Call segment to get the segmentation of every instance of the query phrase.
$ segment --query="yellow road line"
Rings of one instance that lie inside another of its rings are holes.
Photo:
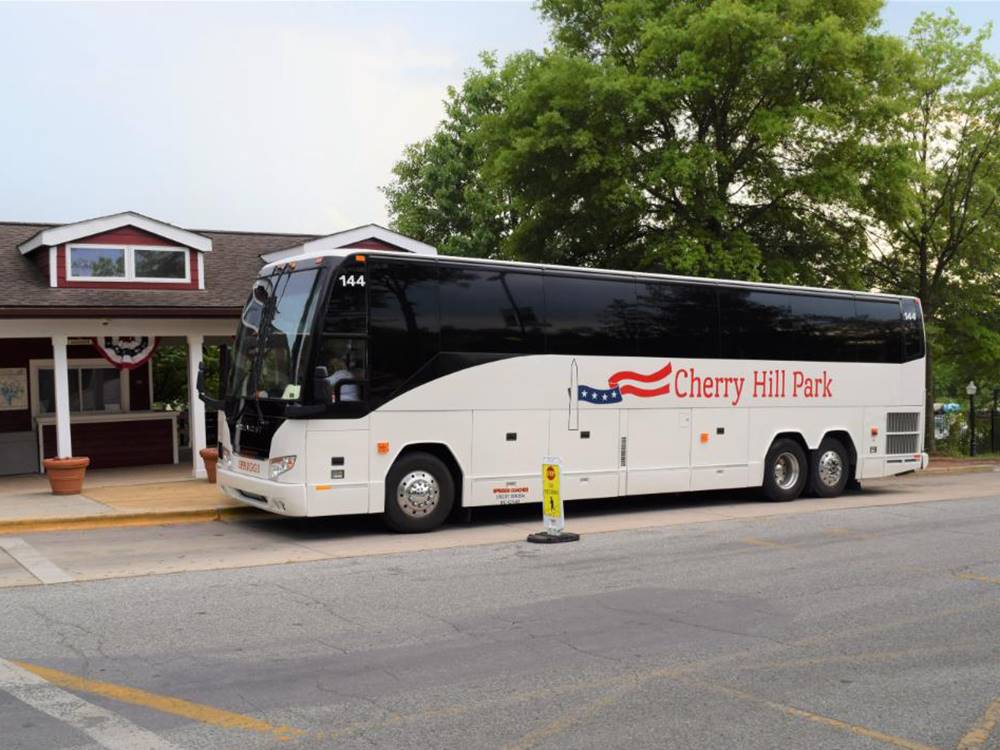
[[[301,735],[303,731],[284,726],[276,726],[256,718],[209,706],[111,683],[92,680],[50,668],[25,662],[13,661],[18,666],[62,688],[96,695],[227,729],[236,729],[271,734],[280,739],[285,740]]]
[[[796,545],[791,544],[774,542],[773,541],[755,538],[744,538],[740,540],[743,543],[751,545],[772,548],[792,548]]]
[[[962,738],[956,747],[956,750],[979,750],[984,747],[992,732],[1000,720],[1000,699],[995,699],[987,708],[984,714],[980,719]]]
[[[983,582],[1000,585],[1000,578],[996,578],[968,573],[955,573],[956,577],[962,579]]]
[[[864,726],[843,721],[793,706],[782,704],[745,691],[685,677],[679,681],[702,687],[781,712],[786,715],[807,720],[844,732],[863,737],[907,750],[938,750],[931,746]]]

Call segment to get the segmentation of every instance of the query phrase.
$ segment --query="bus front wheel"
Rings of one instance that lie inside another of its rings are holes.
[[[763,489],[767,498],[776,502],[782,502],[794,500],[800,495],[806,485],[808,469],[806,455],[799,443],[791,439],[783,438],[774,442],[765,459]]]
[[[413,533],[430,531],[441,525],[450,513],[455,497],[454,480],[447,466],[437,457],[428,453],[416,452],[404,456],[395,463],[387,476],[384,520],[388,527],[398,532]]]

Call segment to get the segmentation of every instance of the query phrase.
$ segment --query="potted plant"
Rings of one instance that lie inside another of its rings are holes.
[[[43,464],[53,494],[60,495],[81,494],[86,470],[90,463],[89,457],[60,457],[44,459]]]
[[[203,460],[206,469],[207,479],[210,483],[216,483],[216,472],[218,459],[219,457],[217,448],[202,448],[199,453]]]

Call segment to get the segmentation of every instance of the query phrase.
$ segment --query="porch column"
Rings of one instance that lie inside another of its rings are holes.
[[[57,335],[51,337],[53,352],[56,425],[56,457],[72,457],[70,414],[70,403],[67,353],[68,337],[64,335]]]
[[[202,364],[204,336],[200,334],[187,334],[188,356],[189,416],[189,431],[192,454],[192,461],[193,475],[197,478],[206,478],[206,471],[198,451],[206,447],[205,416],[205,410],[204,403],[198,398],[197,381],[200,363]]]

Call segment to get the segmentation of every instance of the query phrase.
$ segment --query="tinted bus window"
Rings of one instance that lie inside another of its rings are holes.
[[[641,356],[718,357],[718,313],[715,289],[707,285],[645,281],[637,281],[637,302],[634,319],[637,339],[637,354]]]
[[[335,270],[324,323],[324,333],[365,334],[367,321],[367,309],[366,292],[367,288],[366,265],[352,262],[343,264]]]
[[[555,354],[631,355],[635,353],[635,341],[633,317],[635,304],[635,287],[632,279],[610,279],[593,276],[557,275],[546,273],[544,277],[545,289],[545,316],[547,327],[547,352]]]
[[[857,350],[857,360],[863,362],[897,363],[902,361],[902,322],[899,302],[863,299],[856,299],[857,326],[855,334]]]
[[[914,299],[903,299],[901,303],[903,338],[903,361],[911,361],[925,357],[925,342],[921,307]]]
[[[542,276],[538,274],[477,267],[443,265],[440,269],[441,291],[441,349],[448,352],[511,353],[540,353],[545,351],[541,319],[543,307]]]
[[[795,359],[809,361],[851,361],[855,354],[852,333],[854,326],[854,302],[851,298],[744,289],[720,288],[720,311],[722,327],[722,352],[725,357],[752,359]]]
[[[432,262],[397,262],[368,259],[369,324],[370,338],[369,350],[370,390],[374,401],[387,400],[427,363],[438,352],[439,322],[437,269]]]

